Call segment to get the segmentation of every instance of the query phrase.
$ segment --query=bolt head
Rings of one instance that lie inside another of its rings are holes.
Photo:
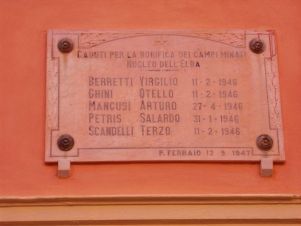
[[[258,136],[256,141],[257,145],[258,148],[264,151],[266,151],[270,150],[273,146],[273,139],[268,135],[264,134],[259,136]]]
[[[259,39],[254,39],[250,41],[249,47],[251,51],[257,54],[259,54],[263,52],[264,52],[265,48],[265,45],[263,41]]]
[[[63,151],[68,151],[72,149],[74,145],[74,141],[73,137],[67,134],[63,134],[65,135],[62,135],[58,138],[57,143],[58,148]]]
[[[67,38],[64,38],[59,41],[57,46],[60,52],[65,53],[70,53],[73,49],[73,44],[72,40]]]

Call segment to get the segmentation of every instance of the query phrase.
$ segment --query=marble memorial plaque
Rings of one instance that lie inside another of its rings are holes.
[[[49,30],[48,34],[47,55],[47,104],[45,162],[58,162],[61,158],[73,162],[158,161],[259,161],[266,157],[274,161],[284,161],[284,152],[278,77],[277,54],[275,46],[275,35],[273,31],[230,30],[226,31],[178,30],[116,30],[112,31],[94,30],[81,31],[65,30]]]

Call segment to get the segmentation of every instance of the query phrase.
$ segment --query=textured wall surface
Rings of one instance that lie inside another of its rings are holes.
[[[301,149],[301,103],[300,99],[301,73],[301,1],[259,0],[236,0],[164,1],[154,0],[150,1],[116,0],[105,1],[63,0],[0,0],[0,153],[0,196],[102,195],[153,194],[221,194],[252,193],[256,194],[281,193],[292,193],[301,194],[301,176],[300,171]],[[45,108],[46,42],[46,31],[53,28],[62,29],[146,29],[150,28],[159,29],[169,28],[174,29],[200,29],[204,28],[223,29],[275,29],[277,36],[280,83],[286,155],[286,164],[276,165],[273,178],[260,178],[258,164],[240,163],[187,163],[91,164],[72,164],[72,178],[60,179],[56,177],[57,165],[44,164]]]

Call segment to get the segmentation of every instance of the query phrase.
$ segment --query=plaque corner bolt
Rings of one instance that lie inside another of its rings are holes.
[[[65,53],[69,53],[73,50],[74,44],[73,46],[73,41],[71,39],[67,38],[63,38],[58,42],[57,46],[60,52]]]
[[[57,144],[58,148],[62,151],[67,151],[71,150],[74,146],[74,139],[71,135],[67,134],[64,134],[60,136],[57,140]]]
[[[255,38],[251,40],[249,44],[249,47],[252,52],[258,54],[263,53],[265,50],[265,45],[263,41],[264,40],[262,40],[258,38]]]
[[[270,151],[268,150],[272,149],[273,145],[273,141],[272,137],[266,134],[262,134],[257,137],[256,142],[258,148],[263,151]]]

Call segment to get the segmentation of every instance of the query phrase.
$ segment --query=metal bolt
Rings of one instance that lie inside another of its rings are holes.
[[[73,49],[73,44],[72,40],[71,40],[67,38],[64,38],[59,41],[57,46],[60,51],[60,52],[64,53],[68,53],[72,51]]]
[[[259,39],[252,39],[250,42],[249,47],[251,50],[253,52],[257,54],[259,54],[263,52],[264,52],[265,48],[265,45],[263,41]]]
[[[258,148],[264,151],[266,151],[270,150],[273,146],[273,139],[268,135],[264,134],[259,136],[258,136],[256,141],[257,145]]]
[[[57,146],[58,146],[60,150],[64,151],[68,151],[72,149],[74,145],[74,141],[73,137],[67,134],[63,134],[65,135],[61,135],[58,139],[57,142]]]

